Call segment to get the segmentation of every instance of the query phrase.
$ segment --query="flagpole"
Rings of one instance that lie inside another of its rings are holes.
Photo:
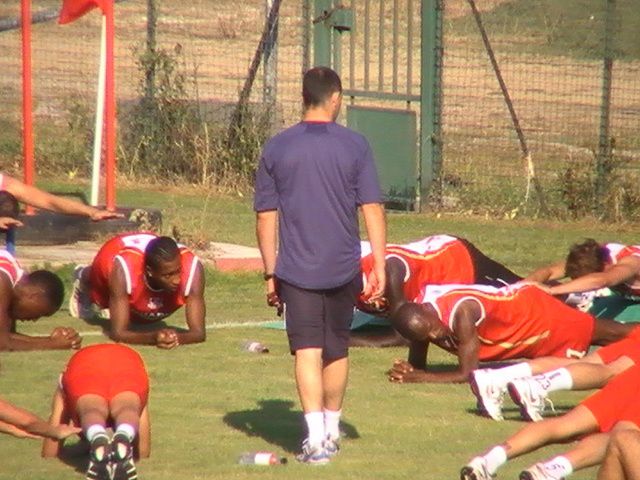
[[[31,0],[21,0],[22,45],[22,91],[23,123],[23,131],[24,183],[28,185],[34,185],[34,145],[33,130],[32,107],[32,73],[31,50]],[[26,214],[34,214],[33,207],[27,205]]]
[[[109,0],[105,2],[106,34],[106,103],[105,107],[106,115],[106,208],[110,210],[115,210],[115,187],[116,161],[115,157],[116,141],[116,123],[115,80],[114,49],[114,33],[115,28],[114,21],[114,9],[113,0]]]
[[[102,20],[100,56],[96,100],[96,108],[95,127],[93,151],[92,174],[91,192],[90,203],[94,206],[98,205],[99,201],[99,196],[102,152],[103,138],[103,134],[105,119],[104,115],[105,105],[105,86],[106,64],[106,15],[103,14]]]

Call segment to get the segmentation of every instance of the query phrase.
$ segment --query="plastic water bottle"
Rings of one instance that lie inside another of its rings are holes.
[[[287,463],[287,458],[278,456],[276,453],[270,452],[247,452],[240,455],[238,460],[238,464],[245,465],[263,465],[267,466],[272,465],[282,465]]]
[[[246,351],[254,353],[269,353],[269,348],[260,342],[253,340],[243,342],[242,347]]]

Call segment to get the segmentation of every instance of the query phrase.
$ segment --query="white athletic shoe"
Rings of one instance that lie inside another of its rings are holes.
[[[494,474],[490,474],[488,470],[486,460],[482,457],[475,457],[464,467],[460,470],[460,480],[491,480],[497,476]]]
[[[503,398],[506,388],[497,386],[493,380],[496,375],[489,369],[476,369],[471,374],[469,380],[470,386],[473,393],[477,399],[478,407],[483,414],[497,421],[503,420],[502,410]]]
[[[545,409],[545,402],[549,402],[552,405],[551,401],[547,398],[548,392],[540,382],[531,376],[523,378],[515,379],[508,383],[507,388],[510,396],[514,403],[520,407],[520,412],[523,419],[536,422],[543,419],[542,414]]]
[[[72,317],[87,320],[92,319],[94,315],[92,304],[88,293],[85,289],[80,279],[84,266],[79,265],[75,267],[73,274],[73,285],[68,304],[69,312]]]
[[[519,476],[519,480],[562,480],[566,477],[559,476],[549,469],[542,463],[537,463],[529,468],[521,472]]]

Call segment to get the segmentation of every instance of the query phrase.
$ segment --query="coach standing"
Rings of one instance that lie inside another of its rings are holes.
[[[363,136],[335,123],[342,104],[342,86],[339,76],[328,67],[315,67],[304,73],[302,94],[305,110],[302,121],[270,139],[264,147],[256,176],[254,208],[257,213],[257,237],[262,257],[269,305],[283,306],[290,349],[295,358],[295,379],[308,430],[298,460],[307,463],[326,463],[338,450],[339,431],[338,427],[348,376],[348,344],[354,304],[362,287],[358,217],[358,206],[361,207],[374,256],[374,270],[367,282],[367,293],[375,298],[381,296],[385,285],[384,254],[386,229],[381,194],[371,149]]]

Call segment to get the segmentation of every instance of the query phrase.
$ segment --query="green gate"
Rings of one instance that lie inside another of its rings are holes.
[[[305,0],[312,2],[313,46],[313,64],[331,67],[341,75],[347,107],[347,125],[367,137],[372,146],[387,204],[396,208],[423,210],[440,169],[440,91],[441,69],[441,0],[352,0],[348,5],[338,0]]]

